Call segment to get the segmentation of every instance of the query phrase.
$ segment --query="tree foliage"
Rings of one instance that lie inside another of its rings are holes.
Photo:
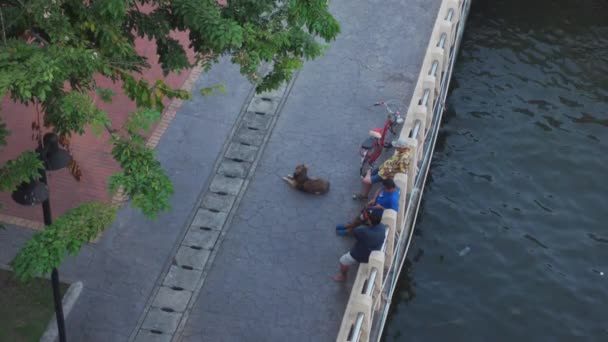
[[[188,99],[189,93],[172,88],[161,80],[147,81],[140,76],[149,68],[149,56],[142,56],[134,49],[137,37],[153,40],[156,44],[160,64],[165,74],[191,68],[196,64],[208,68],[222,56],[229,56],[247,78],[255,84],[258,91],[271,90],[289,79],[305,60],[320,57],[325,46],[321,41],[332,41],[339,32],[339,24],[329,12],[327,0],[24,0],[0,0],[0,97],[9,97],[15,102],[40,107],[44,125],[64,138],[83,133],[88,126],[96,132],[108,130],[113,147],[112,154],[123,170],[111,177],[109,189],[113,193],[121,189],[146,216],[155,217],[162,211],[168,209],[173,186],[146,144],[143,134],[161,114],[164,99]],[[76,253],[82,244],[108,226],[116,210],[111,204],[96,203],[83,205],[59,217],[53,225],[35,236],[18,255],[13,264],[18,275],[25,279],[59,265],[66,251]],[[122,127],[114,127],[109,117],[98,105],[94,98],[110,103],[114,95],[111,90],[99,87],[95,81],[98,76],[104,76],[121,85],[123,92],[138,106]],[[21,182],[35,179],[42,164],[31,151],[25,153],[0,167],[0,191],[12,191]],[[190,47],[194,52],[194,62],[188,59],[185,48],[174,36],[175,31],[187,32]],[[5,145],[9,131],[0,117],[0,147]],[[3,116],[19,114],[2,112]]]
[[[47,274],[55,267],[61,264],[68,254],[76,255],[82,246],[98,236],[115,218],[117,207],[103,202],[87,202],[61,215],[52,225],[48,226],[29,240],[11,263],[13,270],[20,279],[26,281],[40,274]]]

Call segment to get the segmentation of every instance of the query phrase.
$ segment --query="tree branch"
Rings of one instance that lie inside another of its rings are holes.
[[[112,127],[108,125],[104,125],[104,127],[106,130],[110,135],[111,136],[117,132],[119,130],[112,128]]]

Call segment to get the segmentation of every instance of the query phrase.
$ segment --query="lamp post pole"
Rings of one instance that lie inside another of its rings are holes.
[[[71,159],[70,154],[59,147],[57,134],[53,133],[48,133],[38,142],[38,147],[36,151],[44,164],[44,169],[40,169],[40,179],[21,183],[12,194],[13,200],[20,204],[29,206],[42,203],[44,223],[46,227],[52,225],[52,219],[46,170],[58,170],[67,167]],[[65,326],[62,302],[59,285],[59,276],[57,268],[53,267],[51,274],[51,279],[58,332],[60,342],[66,342]]]
[[[60,292],[59,281],[59,276],[57,268],[53,268],[51,275],[52,288],[54,300],[55,311],[58,330],[59,342],[66,342],[65,324],[64,319],[62,300]],[[43,217],[45,226],[49,226],[52,224],[52,220],[50,204],[50,194],[47,199],[43,201],[42,205],[43,211]],[[48,186],[45,169],[40,171],[41,177],[41,182]],[[44,160],[45,165],[48,164],[48,160]]]

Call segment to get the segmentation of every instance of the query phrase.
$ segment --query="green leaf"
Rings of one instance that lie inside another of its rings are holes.
[[[47,103],[45,107],[46,111],[45,124],[54,126],[54,131],[63,136],[71,136],[71,133],[84,134],[87,126],[92,125],[95,133],[100,134],[101,130],[105,126],[110,126],[111,123],[109,117],[96,106],[88,94],[76,91],[72,91],[57,97],[56,101],[52,103]]]
[[[74,255],[81,249],[83,245],[99,236],[114,220],[117,212],[117,207],[104,202],[88,202],[70,210],[56,219],[55,222],[33,236],[18,253],[11,263],[12,268],[18,278],[22,281],[27,281],[34,277],[50,273],[52,269],[60,266],[68,253]]]
[[[40,175],[40,170],[44,169],[44,166],[37,153],[30,151],[23,153],[16,158],[8,161],[0,168],[0,191],[9,192],[13,191],[23,182],[25,182],[39,179]]]
[[[207,87],[200,89],[200,94],[204,96],[213,95],[217,92],[222,93],[227,93],[223,84],[219,84],[209,87]]]
[[[145,146],[145,141],[139,136],[132,134],[128,137],[118,137],[113,140],[114,146],[111,153],[120,164],[123,171],[110,177],[110,190],[113,195],[118,189],[122,189],[126,195],[130,197],[133,207],[141,209],[144,215],[151,218],[156,218],[161,211],[170,209],[169,201],[170,197],[173,193],[173,185],[154,156],[154,151]]]
[[[143,109],[138,111],[132,112],[128,117],[124,125],[124,127],[128,132],[137,133],[143,130],[149,130],[152,124],[159,121],[161,117],[161,113],[157,110],[151,109]]]
[[[6,144],[6,138],[10,133],[10,132],[7,128],[1,117],[0,118],[0,146],[5,146]]]
[[[114,91],[112,89],[104,88],[95,88],[95,90],[97,94],[103,102],[107,103],[111,103],[112,102],[112,98],[116,95]]]

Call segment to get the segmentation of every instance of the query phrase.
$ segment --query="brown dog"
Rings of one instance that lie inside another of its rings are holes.
[[[325,180],[317,178],[309,178],[307,174],[308,170],[308,166],[303,164],[299,164],[296,168],[293,174],[285,177],[282,177],[288,184],[297,189],[304,192],[313,194],[318,195],[324,194],[328,192],[330,187],[330,183]]]

